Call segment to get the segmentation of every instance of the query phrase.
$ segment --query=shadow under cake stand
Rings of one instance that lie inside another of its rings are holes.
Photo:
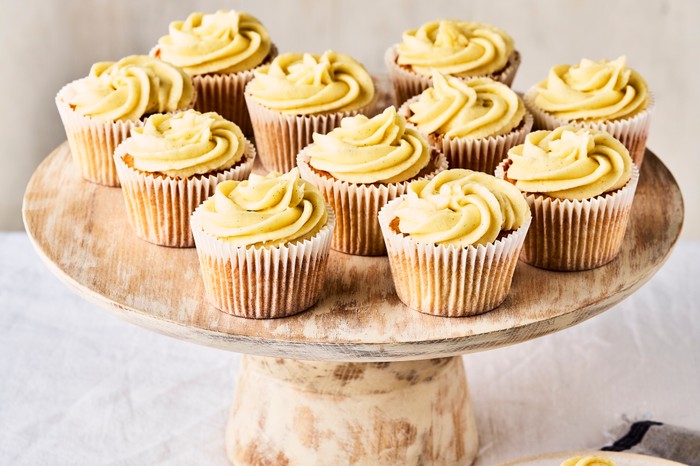
[[[23,214],[27,233],[45,264],[76,293],[130,322],[179,339],[244,354],[226,432],[227,455],[233,464],[285,465],[326,464],[412,464],[469,465],[477,454],[477,430],[460,355],[514,344],[570,327],[603,312],[635,291],[663,265],[679,235],[683,219],[683,199],[673,176],[654,154],[647,150],[623,248],[617,260],[591,271],[562,273],[541,270],[519,262],[509,295],[500,307],[483,315],[466,318],[439,318],[408,309],[396,297],[387,258],[351,256],[331,251],[323,297],[311,310],[292,317],[272,320],[249,320],[230,316],[210,306],[205,298],[196,250],[159,247],[135,237],[128,223],[121,191],[83,181],[73,165],[66,142],[53,151],[31,177],[24,199]]]

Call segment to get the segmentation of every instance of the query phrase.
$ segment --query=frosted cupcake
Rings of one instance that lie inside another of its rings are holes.
[[[74,162],[78,167],[83,177],[89,181],[109,186],[119,186],[119,180],[112,157],[117,146],[128,137],[132,128],[141,125],[140,119],[152,113],[169,112],[191,108],[194,98],[193,82],[181,69],[160,60],[141,55],[132,55],[115,62],[101,62],[93,65],[88,76],[68,84],[59,91],[56,97],[56,104],[64,126]]]
[[[255,149],[244,137],[238,126],[213,112],[202,114],[194,110],[172,114],[158,114],[150,116],[142,127],[134,128],[131,136],[116,149],[114,158],[121,183],[129,220],[136,234],[143,239],[159,245],[177,247],[193,247],[194,243],[189,223],[190,216],[197,206],[214,193],[215,187],[225,180],[245,180],[251,172],[255,157]]]
[[[277,54],[276,48],[272,43],[268,32],[258,19],[249,14],[232,10],[220,10],[212,14],[192,13],[183,21],[175,21],[169,24],[169,34],[160,38],[157,46],[152,50],[153,55],[182,68],[188,74],[192,76],[197,93],[196,109],[202,112],[217,112],[226,119],[236,123],[249,138],[253,135],[248,112],[243,94],[246,85],[253,77],[253,70],[261,65],[269,63]]]
[[[532,116],[526,111],[522,99],[509,87],[502,83],[489,78],[476,78],[464,80],[434,72],[432,76],[433,85],[407,102],[400,109],[401,114],[421,131],[427,134],[431,145],[444,153],[451,168],[464,168],[492,174],[500,162],[505,158],[510,148],[523,142],[532,125]]]
[[[425,313],[448,317],[473,316],[490,310],[501,304],[508,294],[517,262],[531,219],[530,210],[522,194],[510,184],[491,175],[462,169],[451,169],[440,173],[430,180],[415,181],[409,184],[407,194],[388,203],[380,212],[379,219],[386,244],[393,279],[398,297],[407,306]]]
[[[406,31],[403,35],[403,42],[389,48],[384,56],[395,92],[396,101],[398,105],[419,94],[430,86],[432,70],[461,78],[490,77],[511,86],[520,62],[520,54],[515,50],[513,38],[500,29],[490,25],[475,22],[452,20],[440,20],[426,23],[419,28]]]
[[[317,189],[298,177],[298,169],[282,175],[272,173],[264,177],[254,174],[246,181],[225,181],[217,186],[215,194],[201,205],[192,216],[191,223],[208,300],[222,311],[241,317],[254,318],[272,318],[290,316],[311,307],[321,296],[328,254],[333,234],[334,218]]]
[[[644,79],[640,74],[626,66],[626,58],[623,56],[613,61],[603,60],[597,62],[584,59],[577,65],[557,65],[550,69],[547,79],[537,84],[525,94],[525,102],[535,119],[535,129],[551,130],[564,125],[569,125],[606,131],[626,146],[636,166],[641,166],[645,150],[654,103],[653,98]]]
[[[337,216],[332,248],[342,252],[359,255],[384,255],[386,251],[377,217],[379,210],[389,201],[405,193],[409,181],[420,179],[429,179],[448,167],[442,154],[430,148],[425,138],[414,129],[406,127],[405,119],[397,114],[394,107],[389,107],[381,114],[371,118],[361,115],[343,118],[340,126],[326,135],[315,133],[311,144],[300,153],[297,160],[301,176],[316,185]]]
[[[511,149],[508,159],[501,164],[495,175],[510,181],[525,194],[533,215],[533,222],[520,258],[533,266],[555,270],[585,270],[601,266],[613,260],[619,253],[627,226],[639,174],[626,148],[617,140],[604,131],[566,126],[550,131],[537,131],[529,134],[524,144]]]
[[[284,172],[294,167],[298,153],[311,142],[313,133],[326,134],[339,125],[342,118],[367,111],[373,100],[375,91],[372,79],[364,67],[349,56],[328,50],[322,55],[291,53],[280,55],[269,65],[256,70],[255,77],[246,88],[246,96],[261,162],[269,170]]]

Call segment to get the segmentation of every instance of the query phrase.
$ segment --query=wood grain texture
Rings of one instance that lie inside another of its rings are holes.
[[[164,248],[142,241],[130,230],[120,189],[94,185],[81,179],[71,160],[66,142],[54,150],[34,173],[25,193],[23,212],[26,229],[40,256],[59,277],[82,296],[102,306],[121,318],[170,336],[218,348],[256,355],[314,360],[359,361],[417,360],[457,355],[517,343],[572,326],[607,309],[636,290],[663,264],[679,236],[684,216],[682,195],[672,175],[652,152],[647,153],[620,257],[600,268],[575,274],[546,271],[518,262],[510,293],[501,306],[483,315],[466,318],[443,318],[422,314],[405,307],[396,297],[387,258],[351,256],[331,251],[324,294],[319,303],[308,311],[290,318],[270,320],[248,320],[227,315],[207,304],[195,249]],[[378,81],[380,108],[392,92],[387,79]]]
[[[233,465],[303,465],[312,464],[368,466],[419,465],[433,464],[446,466],[469,465],[476,456],[478,443],[475,417],[468,394],[462,359],[458,357],[414,361],[359,363],[355,362],[301,361],[288,359],[259,357],[246,355],[243,359],[226,433],[227,456]]]

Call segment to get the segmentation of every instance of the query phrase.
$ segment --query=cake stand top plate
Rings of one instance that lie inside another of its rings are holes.
[[[331,251],[324,294],[317,306],[294,317],[270,320],[248,320],[227,315],[210,306],[205,298],[196,250],[159,247],[135,237],[128,223],[121,191],[83,181],[72,163],[67,142],[53,151],[37,169],[27,187],[23,208],[25,227],[40,256],[63,281],[82,296],[130,322],[173,337],[213,347],[256,355],[317,360],[352,361],[416,360],[469,353],[512,344],[564,329],[599,314],[635,291],[664,263],[679,235],[683,219],[683,198],[672,175],[653,153],[647,151],[621,256],[607,265],[591,271],[566,273],[541,270],[519,262],[509,296],[500,307],[483,315],[466,318],[443,318],[426,315],[406,308],[395,295],[387,258],[351,256]]]

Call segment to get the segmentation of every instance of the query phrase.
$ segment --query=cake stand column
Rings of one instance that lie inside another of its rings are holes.
[[[475,419],[468,392],[462,357],[453,357],[415,361],[366,363],[305,361],[244,355],[226,432],[227,454],[233,465],[304,465],[308,464],[351,465],[470,465],[477,454],[478,442]]]

